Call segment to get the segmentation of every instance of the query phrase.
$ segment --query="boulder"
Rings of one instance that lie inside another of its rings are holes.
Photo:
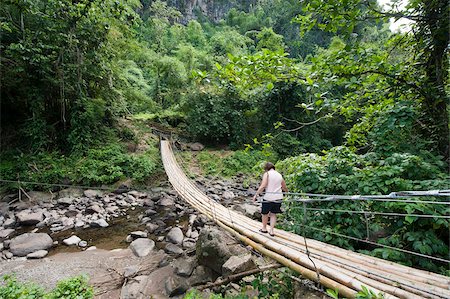
[[[189,258],[184,257],[177,259],[174,264],[176,274],[177,274],[181,276],[186,277],[192,276],[191,275],[193,271],[196,266],[196,263],[194,258]]]
[[[227,200],[231,200],[235,198],[235,194],[231,191],[224,191],[222,195],[223,199]]]
[[[191,248],[195,248],[196,244],[196,241],[194,239],[190,238],[186,238],[184,239],[182,244],[183,248],[189,249]]]
[[[103,210],[99,205],[95,204],[92,205],[86,209],[86,213],[90,214],[94,214],[96,213],[98,214],[102,212]]]
[[[14,233],[15,230],[13,229],[0,229],[0,239],[3,239],[8,237],[13,233]]]
[[[202,284],[213,281],[214,280],[214,276],[212,271],[210,268],[200,265],[195,268],[190,278],[189,279],[189,283],[192,285],[197,285]]]
[[[246,250],[239,246],[231,236],[215,227],[206,227],[201,230],[196,247],[196,253],[199,264],[209,267],[216,272],[220,274],[222,271],[222,266],[231,256],[236,255],[245,254]]]
[[[85,190],[84,192],[84,196],[88,198],[94,198],[98,197],[99,198],[103,196],[103,192],[99,190]]]
[[[167,241],[168,241],[174,244],[182,244],[183,238],[184,238],[182,230],[178,227],[173,227],[169,232],[166,237]]]
[[[197,143],[192,143],[188,144],[188,147],[193,151],[202,151],[204,149],[204,145],[200,143],[196,142]]]
[[[158,213],[154,210],[152,209],[148,209],[145,211],[145,215],[147,216],[151,216],[156,214]]]
[[[68,246],[74,245],[78,245],[78,244],[81,240],[82,239],[75,235],[72,236],[68,238],[63,240],[63,243]]]
[[[261,209],[259,205],[256,205],[246,203],[239,205],[235,206],[235,210],[236,210],[253,219],[260,219],[260,215]]]
[[[170,254],[172,254],[179,255],[183,253],[183,251],[180,247],[176,245],[171,243],[167,243],[165,247],[165,251]]]
[[[171,198],[167,197],[163,197],[163,198],[159,200],[158,204],[163,207],[170,207],[175,205],[174,199],[173,201]]]
[[[142,294],[145,290],[145,286],[146,286],[148,280],[148,276],[146,276],[140,275],[142,276],[137,276],[132,279],[131,279],[129,283],[122,287],[121,292],[120,298],[123,299],[132,299],[143,298]]]
[[[135,240],[130,244],[130,248],[136,256],[141,257],[146,256],[152,251],[155,246],[155,242],[152,240],[145,238],[139,238]]]
[[[101,219],[97,220],[96,220],[90,223],[90,226],[93,227],[100,227],[102,228],[107,227],[110,225],[105,221],[107,220]]]
[[[75,198],[82,197],[83,195],[83,191],[82,189],[72,188],[66,188],[68,189],[64,189],[58,192],[58,197],[61,198]]]
[[[159,227],[157,224],[149,223],[147,223],[146,226],[147,231],[151,234],[156,231]]]
[[[48,234],[44,233],[26,233],[12,239],[9,247],[11,252],[16,256],[26,256],[27,254],[35,252],[39,250],[47,250],[53,246],[53,240]]]
[[[71,197],[62,197],[57,200],[57,202],[59,205],[68,206],[72,205],[73,201],[74,203],[75,198]]]
[[[48,252],[47,250],[38,250],[38,251],[31,253],[29,253],[26,257],[29,259],[36,259],[45,258],[43,257],[47,256]]]
[[[16,214],[17,222],[21,225],[34,225],[44,220],[44,217],[42,212],[34,212],[34,213],[29,210],[25,210]]]
[[[41,202],[46,202],[51,201],[54,197],[55,196],[53,193],[37,191],[30,191],[27,193],[30,198],[31,198],[32,201]]]
[[[78,245],[78,246],[83,248],[87,247],[88,243],[88,242],[83,240],[79,242]]]
[[[148,233],[141,231],[134,231],[130,233],[131,237],[135,238],[133,239],[142,238],[146,238],[148,237]]]
[[[138,273],[140,269],[139,265],[132,265],[124,268],[123,276],[126,278],[130,278],[134,276]]]
[[[186,292],[189,287],[184,279],[180,279],[176,277],[170,277],[166,278],[165,285],[165,289],[167,294],[171,297],[176,295],[180,295]]]
[[[8,218],[8,220],[7,218],[3,224],[3,227],[6,228],[13,228],[15,226],[16,222],[15,218]]]
[[[232,256],[223,264],[222,269],[222,274],[223,276],[227,276],[250,270],[256,268],[256,266],[252,258],[252,254],[245,254],[247,255],[236,256]]]

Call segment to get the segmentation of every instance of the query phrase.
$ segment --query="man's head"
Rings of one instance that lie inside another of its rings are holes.
[[[266,171],[270,171],[268,170],[274,169],[275,171],[275,165],[273,163],[269,162],[267,162],[264,167],[265,172]]]

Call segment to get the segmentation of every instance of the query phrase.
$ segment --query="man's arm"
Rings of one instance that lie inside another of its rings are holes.
[[[283,180],[281,184],[282,189],[284,192],[288,192],[288,190],[285,182],[283,178]]]
[[[261,194],[267,186],[268,182],[267,175],[268,175],[266,172],[263,176],[263,178],[261,183],[253,198],[253,201],[256,201],[258,194]]]

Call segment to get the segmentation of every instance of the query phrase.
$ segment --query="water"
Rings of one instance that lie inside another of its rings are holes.
[[[99,249],[109,250],[122,248],[126,248],[130,245],[126,240],[127,235],[134,231],[145,231],[146,225],[140,222],[141,216],[146,209],[142,207],[137,207],[133,210],[127,210],[126,215],[111,219],[107,228],[80,228],[67,230],[55,233],[51,233],[47,227],[39,232],[48,232],[54,241],[58,241],[58,245],[49,251],[49,255],[53,255],[58,253],[73,252],[78,252],[84,250],[77,246],[67,246],[62,243],[63,240],[73,235],[77,236],[88,243],[87,248],[91,246],[95,246]],[[184,233],[187,231],[188,223],[188,215],[178,216],[169,210],[161,208],[157,210],[157,214],[151,217],[153,222],[159,222],[164,223],[153,234],[149,234],[149,238],[154,240],[158,249],[163,249],[167,243],[163,241],[157,241],[158,236],[165,236],[165,231],[176,225],[180,226]]]

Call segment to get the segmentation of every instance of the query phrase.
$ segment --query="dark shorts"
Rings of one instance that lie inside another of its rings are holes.
[[[270,212],[274,214],[282,213],[281,208],[281,202],[269,202],[265,201],[267,202],[262,202],[262,209],[261,214],[265,215],[269,213]]]

